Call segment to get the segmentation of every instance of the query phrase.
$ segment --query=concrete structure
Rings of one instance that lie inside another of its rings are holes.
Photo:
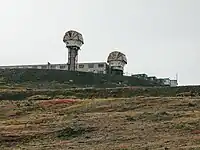
[[[95,62],[93,63],[78,63],[77,66],[77,71],[86,72],[90,72],[97,73],[106,74],[108,69],[108,64],[105,62]],[[62,70],[68,70],[68,64],[51,64],[48,62],[47,64],[33,65],[25,65],[9,66],[0,66],[0,69],[16,69],[14,68],[23,69],[45,69]]]
[[[166,85],[170,85],[170,78],[163,78],[162,81],[163,79],[163,84]]]
[[[63,40],[64,44],[65,42],[67,49],[68,47],[68,70],[72,71],[76,71],[77,70],[78,56],[78,50],[80,50],[80,48],[84,43],[83,38],[81,34],[75,31],[71,30],[67,32],[66,32],[64,37]]]
[[[114,51],[110,53],[107,59],[107,63],[109,64],[109,70],[110,68],[109,72],[112,74],[121,75],[123,75],[124,71],[124,67],[127,63],[127,59],[125,55],[122,53],[118,51]]]
[[[154,76],[149,77],[147,78],[152,81],[156,81],[158,79]]]
[[[135,74],[131,76],[144,79],[146,79],[148,78],[148,75],[144,74]]]
[[[178,86],[178,81],[176,80],[170,80],[170,78],[166,78],[162,79],[164,85],[172,87],[174,87]]]
[[[97,73],[106,74],[108,71],[108,64],[105,62],[97,62],[93,63],[79,63],[78,65],[78,69],[76,70],[83,72],[90,72]]]
[[[104,74],[108,74],[110,69],[109,66],[106,62],[95,62],[93,63],[78,63],[77,66],[77,71],[84,72],[90,72]],[[51,64],[48,62],[47,64],[33,65],[27,65],[9,66],[0,66],[0,69],[44,69],[61,70],[68,70],[68,65],[66,64]],[[178,84],[177,80],[170,80],[170,78],[165,78],[157,79],[157,78],[153,76],[154,77],[149,77],[145,74],[136,74],[131,76],[135,77],[140,78],[147,80],[156,81],[163,85],[167,86],[176,87]]]
[[[175,87],[179,85],[178,84],[177,80],[170,80],[170,85],[171,87]]]
[[[178,86],[178,84],[177,80],[170,80],[170,78],[163,78],[159,79],[154,76],[147,77],[149,76],[145,74],[135,74],[131,76],[135,77],[140,78],[148,80],[155,81],[160,84],[167,86],[174,87]]]

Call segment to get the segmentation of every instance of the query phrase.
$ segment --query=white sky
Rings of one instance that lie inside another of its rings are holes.
[[[154,75],[158,77],[169,77],[174,78],[177,72],[179,75],[179,82],[181,85],[190,84],[200,84],[200,71],[198,65],[200,62],[200,19],[200,0],[0,0],[0,65],[36,64],[47,63],[48,61],[52,63],[63,63],[67,62],[66,55],[67,50],[62,40],[65,32],[71,29],[76,30],[83,34],[85,43],[82,49],[79,53],[79,62],[106,61],[108,55],[114,48],[118,48],[128,57],[128,63],[125,68],[125,72],[134,73],[145,73],[149,75]]]

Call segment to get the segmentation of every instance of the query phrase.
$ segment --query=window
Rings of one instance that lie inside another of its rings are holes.
[[[55,69],[57,67],[55,65],[51,65],[51,69]]]
[[[103,68],[104,66],[104,64],[98,64],[99,69],[100,68]]]
[[[104,71],[99,71],[100,74],[104,74]]]
[[[65,65],[60,65],[60,69],[65,69]]]
[[[46,69],[48,67],[44,66],[41,66],[42,69]]]
[[[88,64],[88,68],[94,68],[94,64]]]
[[[79,68],[84,68],[84,65],[83,64],[79,64]]]

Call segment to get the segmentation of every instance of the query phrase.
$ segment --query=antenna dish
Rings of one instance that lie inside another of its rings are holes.
[[[108,64],[109,62],[110,73],[113,74],[123,75],[124,67],[127,63],[127,59],[125,55],[122,53],[118,51],[114,51],[110,53],[107,59]]]
[[[127,60],[126,56],[122,53],[118,51],[114,51],[110,53],[108,57],[107,62],[110,63],[112,61],[121,61],[125,63],[126,64],[127,64]]]
[[[63,38],[63,42],[66,43],[66,47],[68,48],[69,47],[76,47],[77,49],[81,49],[80,48],[84,43],[83,37],[81,33],[78,32],[73,30],[69,30],[71,31],[66,32]]]

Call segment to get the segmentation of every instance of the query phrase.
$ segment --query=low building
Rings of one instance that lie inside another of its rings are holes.
[[[147,78],[152,81],[156,81],[158,79],[154,76],[149,77]]]
[[[171,87],[175,87],[179,85],[178,84],[177,80],[170,80],[170,85]]]
[[[178,86],[178,81],[176,80],[170,80],[170,78],[164,78],[162,79],[158,79],[160,83],[161,83],[166,86],[174,87]]]
[[[108,64],[105,62],[95,62],[93,63],[78,63],[77,66],[77,71],[86,72],[90,72],[97,73],[106,74],[108,69]],[[68,65],[66,64],[51,64],[48,62],[47,64],[33,65],[24,65],[8,66],[0,66],[0,69],[16,69],[14,68],[23,69],[46,69],[63,70],[68,70]]]
[[[163,84],[167,86],[170,86],[170,78],[163,78]]]
[[[135,75],[131,75],[134,77],[146,79],[148,78],[148,75],[144,74],[133,74]]]
[[[109,72],[109,65],[105,62],[95,62],[91,63],[78,63],[76,67],[77,67],[77,71],[84,72],[90,72],[104,74],[108,74]],[[0,66],[0,69],[45,69],[62,70],[68,70],[68,64],[51,64],[48,62],[47,64],[33,65],[25,65],[7,66]],[[178,84],[177,80],[170,80],[170,78],[164,78],[158,79],[154,76],[148,77],[148,75],[144,74],[134,74],[133,77],[135,77],[152,81],[156,81],[161,85],[167,86],[176,87]]]
[[[108,64],[105,62],[95,62],[93,63],[79,63],[77,67],[77,71],[86,72],[90,72],[97,73],[106,74],[108,69]]]

